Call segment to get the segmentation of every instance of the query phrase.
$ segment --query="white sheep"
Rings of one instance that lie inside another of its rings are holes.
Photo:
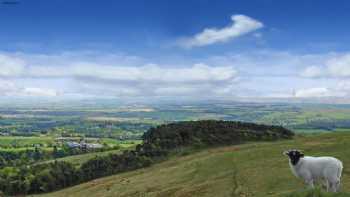
[[[316,182],[321,180],[325,181],[327,192],[330,191],[335,192],[339,191],[340,187],[340,180],[342,172],[343,166],[341,161],[333,157],[314,157],[306,156],[301,152],[297,150],[290,150],[283,153],[289,157],[289,164],[293,174],[298,178],[302,178],[305,182],[307,184],[312,188]]]

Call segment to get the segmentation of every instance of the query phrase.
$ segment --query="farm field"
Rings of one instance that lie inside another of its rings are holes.
[[[17,136],[0,136],[0,149],[4,150],[5,149],[28,148],[32,148],[36,145],[39,145],[45,147],[51,147],[56,144],[60,142],[60,140],[58,140],[54,137],[48,136],[33,137]],[[123,140],[123,141],[110,138],[83,138],[84,140],[92,142],[97,142],[108,145],[109,146],[118,146],[124,148],[131,146],[140,142],[140,140]],[[79,136],[74,138],[68,138],[74,140],[80,140]]]
[[[216,196],[220,197],[239,196],[305,196],[300,193],[305,191],[302,181],[294,177],[291,172],[288,165],[288,159],[281,154],[283,150],[294,148],[302,149],[308,155],[320,156],[329,155],[334,156],[342,160],[345,167],[343,172],[342,187],[343,193],[335,196],[350,196],[350,171],[346,166],[350,166],[350,152],[347,150],[350,145],[350,133],[345,132],[318,134],[300,135],[291,140],[287,140],[276,142],[250,143],[235,146],[231,146],[208,149],[182,156],[174,156],[169,160],[147,168],[95,180],[66,189],[55,192],[37,196],[43,197],[50,196],[56,197],[65,196],[79,197],[80,196],[87,196],[92,193],[98,196],[117,196],[124,197],[155,196],[159,197],[164,196]]]
[[[78,166],[92,158],[99,156],[104,156],[110,154],[115,154],[119,153],[124,150],[126,150],[129,148],[131,148],[131,146],[128,146],[128,148],[124,148],[116,150],[112,150],[100,152],[95,152],[82,154],[70,156],[65,157],[52,160],[45,161],[44,163],[52,162],[57,161],[64,161],[69,162],[77,166]]]
[[[58,105],[53,108],[48,109],[44,106],[39,106],[35,108],[24,106],[19,106],[11,108],[7,108],[0,106],[0,135],[40,137],[44,140],[50,140],[49,137],[56,136],[126,139],[132,140],[141,138],[142,134],[150,128],[165,123],[180,121],[214,119],[251,122],[277,125],[281,125],[296,131],[333,131],[339,128],[350,128],[350,105],[315,104],[281,103],[247,103],[225,102],[207,102],[197,103],[161,104],[133,105],[128,104],[107,106],[108,100],[93,105],[86,103],[82,103],[76,106],[72,106],[65,103]],[[4,139],[0,144],[8,144]]]
[[[33,137],[15,136],[0,136],[0,146],[4,148],[5,147],[15,146],[22,147],[32,147],[34,143],[35,144],[52,144],[54,140],[52,139],[54,138],[43,136],[37,137]]]

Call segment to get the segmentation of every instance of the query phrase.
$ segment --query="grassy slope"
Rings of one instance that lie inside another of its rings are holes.
[[[343,133],[339,132],[314,135],[306,137],[299,136],[294,140],[266,143],[253,143],[244,145],[215,148],[184,156],[175,157],[166,161],[148,168],[143,169],[108,177],[96,180],[63,190],[44,195],[42,196],[63,196],[67,197],[72,196],[76,197],[83,196],[132,196],[157,196],[161,197],[166,196],[179,196],[183,197],[198,196],[219,196],[279,196],[303,189],[303,183],[292,175],[289,168],[287,158],[282,155],[283,150],[291,148],[298,148],[303,150],[309,155],[331,155],[337,157],[343,161],[345,166],[342,183],[344,192],[350,192],[350,172],[347,168],[350,163],[350,133]]]
[[[131,143],[128,144],[126,143],[122,144],[120,144],[120,148],[116,150],[112,150],[101,152],[94,152],[76,155],[68,156],[56,159],[49,160],[41,162],[42,163],[54,162],[55,160],[60,161],[65,161],[70,162],[77,166],[97,156],[105,156],[109,154],[113,154],[120,153],[125,150],[132,149],[134,149],[136,145],[136,143],[131,144]]]
[[[73,163],[75,165],[80,165],[85,162],[97,156],[104,156],[110,154],[120,153],[123,150],[127,150],[125,149],[120,149],[116,150],[113,150],[101,152],[95,152],[83,154],[69,156],[61,158],[49,160],[40,163],[45,163],[54,162],[55,160],[60,161],[65,161]]]

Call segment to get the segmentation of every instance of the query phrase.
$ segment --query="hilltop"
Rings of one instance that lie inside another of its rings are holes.
[[[342,186],[344,192],[350,192],[350,172],[346,166],[350,165],[350,156],[348,150],[350,143],[350,133],[346,132],[338,132],[334,133],[318,134],[303,136],[298,136],[293,139],[270,142],[254,142],[238,145],[230,145],[222,147],[210,148],[199,151],[183,153],[182,155],[174,155],[168,160],[152,166],[137,170],[95,180],[66,189],[38,196],[43,197],[48,196],[57,197],[61,196],[70,197],[88,196],[92,194],[99,196],[137,197],[142,196],[157,197],[168,196],[199,196],[217,197],[236,196],[289,196],[291,193],[303,191],[303,183],[292,175],[289,168],[287,158],[282,155],[283,150],[291,148],[299,148],[303,150],[309,155],[329,155],[337,157],[343,161],[345,168],[343,175]],[[350,196],[350,194],[344,194],[334,196]],[[300,196],[296,194],[294,196]]]

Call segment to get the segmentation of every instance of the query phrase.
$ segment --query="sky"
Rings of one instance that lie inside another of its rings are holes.
[[[5,98],[21,97],[26,98],[118,98],[122,99],[137,98],[169,98],[210,99],[223,98],[227,99],[244,98],[335,98],[350,99],[350,11],[350,2],[345,0],[331,1],[322,0],[294,1],[250,0],[219,0],[215,1],[203,0],[131,0],[125,1],[113,0],[0,0],[0,97]]]

